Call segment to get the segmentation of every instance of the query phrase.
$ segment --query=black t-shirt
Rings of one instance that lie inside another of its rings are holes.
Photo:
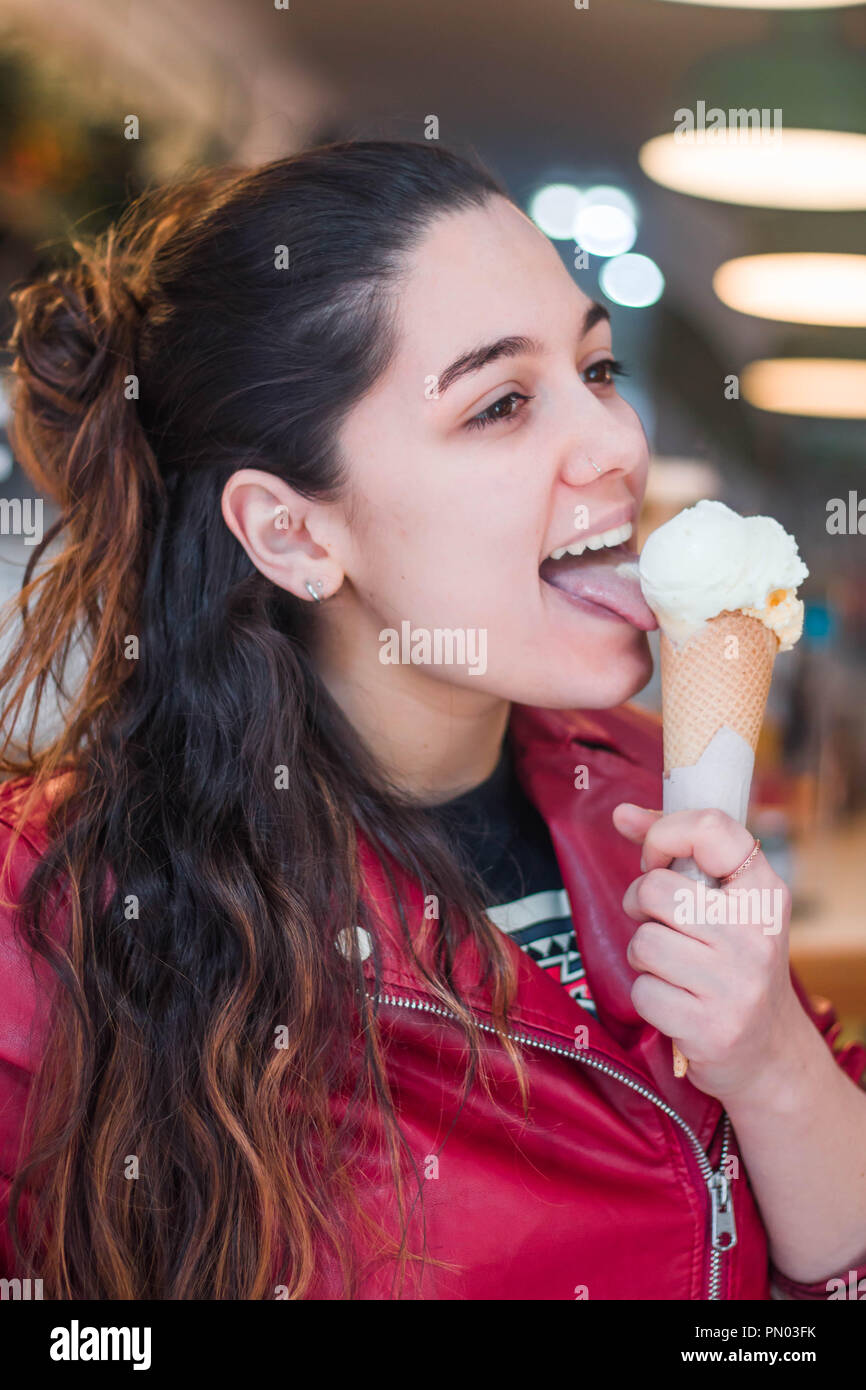
[[[463,795],[432,808],[457,849],[475,866],[487,889],[487,914],[496,926],[513,938],[540,967],[562,984],[571,997],[594,1014],[596,1010],[583,965],[569,903],[547,826],[519,785],[507,736],[498,765],[487,780]]]

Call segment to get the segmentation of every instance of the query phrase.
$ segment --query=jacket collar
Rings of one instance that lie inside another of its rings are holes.
[[[563,711],[513,705],[509,725],[518,781],[548,826],[573,915],[581,951],[598,1013],[597,1019],[575,1001],[506,936],[518,973],[518,993],[510,1012],[513,1029],[543,1030],[573,1047],[579,1026],[589,1049],[648,1084],[707,1142],[720,1114],[719,1104],[685,1079],[673,1078],[671,1040],[646,1023],[635,1011],[629,994],[636,975],[626,961],[626,947],[637,925],[621,909],[624,890],[640,872],[640,849],[620,837],[610,820],[613,807],[625,799],[649,806],[660,806],[663,775],[660,719],[629,705],[610,711]],[[360,849],[366,901],[377,920],[373,955],[364,966],[371,980],[377,964],[382,987],[433,1000],[430,987],[409,964],[401,935],[394,893],[370,844],[361,836]],[[490,1016],[489,994],[477,985],[480,961],[473,942],[460,946],[454,979],[474,1011]],[[395,890],[403,904],[408,930],[422,929],[426,914],[421,886],[390,864]]]

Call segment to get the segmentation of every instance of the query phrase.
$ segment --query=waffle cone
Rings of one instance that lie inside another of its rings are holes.
[[[664,757],[665,775],[673,768],[694,766],[720,728],[728,725],[755,749],[763,719],[778,642],[776,635],[762,621],[739,612],[726,612],[708,621],[696,636],[677,649],[662,632],[660,642]]]

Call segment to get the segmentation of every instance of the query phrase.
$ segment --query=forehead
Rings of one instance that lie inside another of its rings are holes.
[[[433,222],[408,257],[395,309],[400,345],[394,367],[431,373],[446,365],[456,353],[480,342],[516,334],[538,337],[552,347],[562,341],[576,347],[579,328],[592,301],[574,282],[551,242],[517,207],[497,195],[481,208],[445,214]]]

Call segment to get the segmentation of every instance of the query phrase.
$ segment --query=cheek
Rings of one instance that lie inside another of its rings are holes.
[[[420,467],[416,484],[404,490],[391,486],[376,496],[368,492],[353,524],[353,550],[351,578],[362,599],[390,622],[411,619],[416,626],[490,626],[507,616],[517,593],[515,549],[520,532],[525,551],[527,526],[517,527],[509,516],[507,524],[500,511],[491,512],[489,490],[464,487],[446,495],[441,485],[424,484]]]
[[[649,456],[647,453],[639,466],[635,468],[629,480],[628,486],[639,504],[642,502],[647,483],[649,467]]]
[[[418,441],[407,447],[405,431],[377,431],[375,444],[369,430],[359,436],[357,426],[347,444],[348,472],[353,481],[352,551],[348,571],[362,600],[391,620],[408,618],[420,625],[486,626],[497,632],[497,642],[505,644],[510,630],[527,641],[527,629],[538,621],[539,556],[549,518],[552,483],[538,465],[546,447],[522,442],[516,431],[513,441],[498,449],[492,441],[470,438],[448,450]]]
[[[481,467],[470,454],[463,468],[455,469],[449,463],[448,477],[443,477],[442,459],[418,457],[410,478],[395,488],[393,479],[379,497],[367,497],[367,514],[360,547],[365,568],[403,577],[413,590],[468,600],[483,593],[495,609],[513,593],[518,582],[525,587],[525,576],[537,575],[539,550],[544,532],[544,502],[529,466],[496,472],[489,465]]]
[[[624,413],[624,418],[634,435],[634,455],[636,462],[629,475],[628,484],[635,496],[642,497],[646,484],[650,460],[650,446],[641,421],[634,408],[624,401],[620,401],[620,407]]]

